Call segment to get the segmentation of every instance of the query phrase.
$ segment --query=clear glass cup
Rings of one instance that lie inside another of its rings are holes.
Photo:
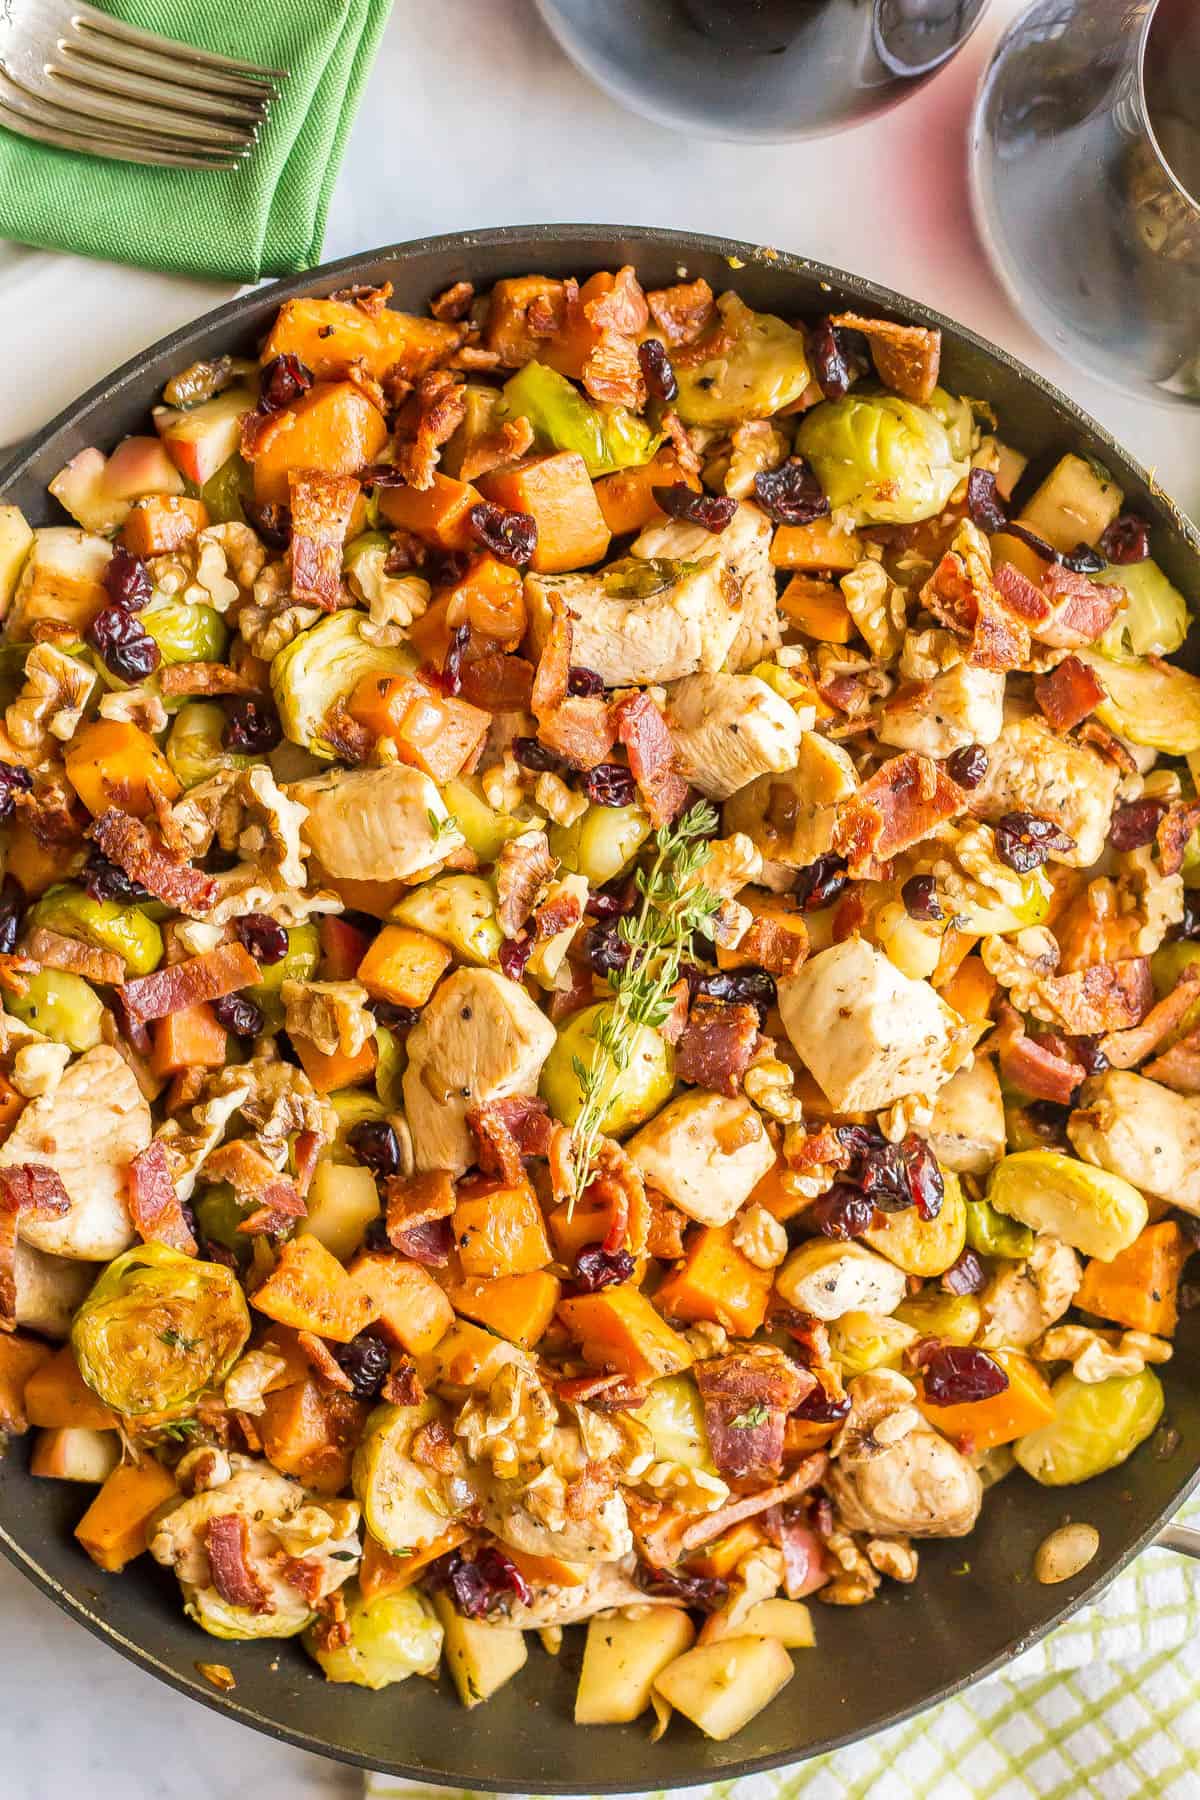
[[[1001,40],[981,85],[971,125],[971,189],[977,224],[992,261],[1020,312],[1045,340],[1076,364],[1126,390],[1167,403],[1200,405],[1200,0],[1037,0]]]

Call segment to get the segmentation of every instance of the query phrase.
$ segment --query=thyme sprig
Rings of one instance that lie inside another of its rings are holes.
[[[619,937],[630,949],[623,966],[606,975],[614,994],[612,1005],[598,1015],[591,1032],[596,1049],[588,1065],[577,1055],[572,1065],[584,1102],[572,1129],[571,1154],[576,1199],[588,1186],[617,1076],[628,1069],[641,1028],[659,1029],[672,1012],[682,959],[696,932],[711,940],[721,900],[699,880],[718,821],[714,807],[701,801],[676,821],[657,829],[654,860],[636,874],[641,906],[620,920]]]

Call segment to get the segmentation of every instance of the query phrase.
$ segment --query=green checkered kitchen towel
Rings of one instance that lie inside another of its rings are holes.
[[[162,169],[86,157],[31,142],[0,128],[0,237],[159,270],[246,282],[304,270],[319,260],[329,201],[358,98],[390,9],[391,0],[257,0],[250,6],[219,4],[214,0],[99,0],[100,7],[127,22],[200,47],[289,71],[253,154],[233,172]]]
[[[1101,1598],[1016,1659],[1008,1669],[909,1721],[846,1749],[777,1771],[681,1792],[674,1800],[915,1800],[1186,1800],[1200,1793],[1200,1596],[1195,1568],[1175,1552],[1154,1548],[1143,1553],[1110,1585]],[[446,1800],[448,1791],[370,1774],[366,1779],[366,1800]],[[1179,1513],[1179,1522],[1200,1525],[1200,1496]]]

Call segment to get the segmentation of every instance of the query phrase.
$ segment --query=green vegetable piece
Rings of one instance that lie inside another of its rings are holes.
[[[286,737],[325,760],[333,760],[337,752],[324,736],[326,719],[339,701],[347,701],[363,677],[411,674],[417,666],[416,654],[406,646],[385,647],[371,643],[362,633],[368,619],[358,611],[346,609],[330,615],[302,633],[276,655],[271,666],[271,689]]]
[[[621,407],[596,408],[570,380],[544,365],[532,360],[509,380],[503,390],[505,414],[510,419],[526,416],[534,433],[536,447],[543,451],[573,451],[582,456],[590,476],[594,477],[623,468],[641,465],[650,461],[662,440],[644,421]]]
[[[1185,969],[1200,963],[1200,944],[1184,940],[1166,942],[1151,956],[1151,972],[1156,998],[1162,998],[1175,989]],[[1167,1047],[1200,1026],[1200,998],[1191,1004],[1178,1025],[1163,1041],[1163,1048]]]
[[[565,872],[582,874],[593,887],[612,880],[627,867],[651,833],[651,823],[640,806],[612,807],[589,805],[588,810],[569,826],[554,825],[548,834],[551,852],[560,862]]]
[[[754,312],[732,293],[722,295],[717,303],[721,314],[719,347],[704,361],[676,370],[679,390],[675,408],[685,423],[714,427],[730,427],[747,420],[769,418],[803,394],[811,379],[804,334],[774,315]]]
[[[1153,1431],[1162,1415],[1165,1400],[1160,1380],[1149,1367],[1135,1376],[1115,1376],[1096,1383],[1083,1383],[1073,1372],[1062,1375],[1053,1385],[1055,1419],[1014,1443],[1013,1452],[1018,1465],[1043,1486],[1068,1486],[1088,1480],[1122,1464]]]
[[[82,889],[72,884],[51,888],[27,915],[27,925],[42,927],[116,953],[124,960],[128,975],[144,975],[157,967],[163,956],[163,937],[158,925],[136,906],[122,906],[115,902],[94,900]]]
[[[900,1303],[892,1317],[915,1328],[921,1337],[935,1337],[954,1345],[964,1346],[971,1343],[980,1329],[982,1315],[980,1303],[973,1295],[958,1296],[927,1290]]]
[[[192,787],[225,769],[240,769],[249,767],[255,759],[251,756],[230,751],[223,746],[222,738],[227,720],[223,707],[217,701],[193,701],[182,706],[174,719],[165,746],[165,755],[172,770],[184,788]]]
[[[968,1247],[981,1255],[1008,1260],[1023,1261],[1031,1254],[1035,1241],[1035,1232],[1001,1213],[985,1199],[977,1200],[966,1199],[965,1203],[967,1216],[966,1239]]]
[[[670,1096],[674,1085],[674,1052],[658,1031],[642,1025],[630,1034],[625,1068],[614,1067],[593,1034],[598,1019],[612,1016],[615,1003],[605,1000],[575,1013],[564,1021],[543,1067],[539,1091],[555,1117],[568,1126],[574,1124],[585,1104],[585,1083],[594,1070],[603,1070],[601,1100],[605,1108],[599,1130],[609,1135],[625,1135],[657,1112]]]
[[[693,1379],[687,1375],[675,1375],[662,1378],[650,1384],[644,1404],[633,1411],[632,1416],[649,1430],[653,1438],[655,1458],[716,1474],[700,1394]]]
[[[155,1242],[133,1247],[116,1258],[101,1275],[75,1316],[70,1339],[84,1380],[111,1408],[126,1415],[178,1411],[207,1387],[223,1380],[249,1337],[250,1322],[244,1294],[234,1272],[223,1265],[199,1260]]]
[[[389,1552],[401,1554],[428,1546],[444,1531],[452,1515],[437,1486],[436,1476],[427,1466],[414,1462],[408,1452],[418,1428],[444,1415],[439,1401],[429,1397],[418,1406],[379,1405],[369,1416],[353,1460],[352,1486],[362,1505],[367,1528]]]
[[[955,457],[947,430],[930,410],[892,394],[871,395],[853,392],[838,400],[823,402],[804,415],[797,433],[796,448],[810,462],[833,509],[851,512],[859,523],[914,523],[934,516],[945,507],[953,490],[967,473],[966,461]]]
[[[326,1154],[334,1162],[340,1164],[359,1164],[359,1159],[348,1146],[348,1136],[355,1126],[366,1121],[386,1121],[388,1109],[380,1099],[358,1088],[348,1088],[331,1093],[328,1097],[337,1115],[338,1125],[335,1137]]]
[[[440,1663],[444,1633],[432,1607],[415,1586],[379,1596],[367,1602],[356,1585],[346,1588],[346,1624],[350,1641],[328,1649],[323,1643],[323,1635],[310,1626],[303,1643],[329,1681],[352,1684],[378,1690],[416,1675],[434,1675]]]
[[[1099,584],[1120,586],[1128,595],[1128,605],[1100,639],[1097,647],[1106,656],[1119,659],[1130,656],[1168,656],[1180,649],[1188,632],[1189,614],[1185,598],[1151,557],[1138,563],[1108,566],[1090,578]]]
[[[1033,1231],[1051,1234],[1087,1256],[1109,1261],[1132,1243],[1147,1224],[1147,1206],[1142,1194],[1123,1178],[1054,1150],[1026,1150],[1005,1156],[992,1172],[986,1196],[996,1210],[1030,1227]]]
[[[20,995],[9,993],[3,998],[6,1010],[52,1040],[81,1053],[101,1042],[103,1006],[99,997],[85,979],[69,971],[43,969],[27,977],[27,990]]]
[[[375,1072],[375,1087],[378,1101],[386,1112],[401,1110],[404,1105],[402,1083],[408,1063],[406,1040],[383,1026],[377,1026],[375,1035],[377,1056]]]
[[[196,661],[220,662],[224,659],[230,634],[221,615],[210,605],[168,598],[151,606],[138,615],[140,622],[159,647],[164,665]]]
[[[246,991],[258,1001],[278,993],[286,980],[304,981],[313,977],[320,955],[319,929],[314,923],[303,923],[287,929],[288,947],[283,957],[276,963],[262,965],[262,980]]]
[[[1020,876],[1004,870],[1006,882],[1020,881],[1021,898],[1011,903],[1003,900],[982,881],[968,879],[963,882],[963,893],[955,898],[955,923],[961,931],[975,935],[1005,935],[1042,922],[1048,913],[1053,891],[1045,869],[1040,867]]]
[[[927,403],[930,410],[947,431],[953,456],[960,460],[968,460],[977,446],[978,434],[975,418],[969,403],[938,385]]]
[[[231,1184],[220,1182],[204,1188],[194,1198],[192,1204],[199,1232],[206,1242],[216,1244],[234,1253],[241,1262],[248,1262],[252,1249],[252,1240],[238,1229],[240,1224],[256,1206],[257,1202],[240,1203]]]
[[[531,816],[523,817],[497,812],[487,801],[478,778],[473,776],[459,776],[446,781],[440,790],[448,811],[455,819],[468,847],[483,865],[494,862],[506,842],[541,823],[540,815],[533,815],[528,807],[521,810]]]
[[[880,1367],[898,1367],[903,1352],[918,1339],[919,1333],[915,1326],[892,1316],[871,1314],[861,1310],[854,1310],[844,1314],[828,1326],[831,1353],[844,1378],[848,1379]]]
[[[1110,730],[1132,742],[1175,756],[1186,756],[1200,749],[1200,679],[1175,665],[1138,660],[1115,660],[1084,648],[1075,653],[1096,672],[1107,697],[1095,707],[1095,716]]]
[[[200,496],[206,505],[211,523],[246,522],[242,502],[253,495],[253,480],[252,469],[236,451],[217,471],[200,490]]]
[[[447,944],[463,961],[480,966],[497,966],[503,936],[496,915],[496,897],[491,882],[472,873],[441,876],[408,892],[389,912],[388,919],[423,931]]]

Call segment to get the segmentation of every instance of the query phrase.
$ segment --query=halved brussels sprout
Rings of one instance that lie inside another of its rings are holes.
[[[156,602],[139,614],[139,620],[148,634],[159,647],[162,663],[167,665],[195,661],[221,662],[228,646],[229,631],[221,615],[209,605],[172,598]]]
[[[705,360],[677,370],[678,390],[676,409],[685,423],[728,428],[746,420],[772,417],[804,392],[811,380],[805,335],[774,315],[754,312],[738,296],[727,292],[717,302],[721,317],[718,342],[724,345]]]
[[[367,675],[389,676],[413,673],[418,663],[414,652],[406,646],[384,647],[372,643],[361,634],[368,621],[362,613],[348,609],[330,615],[299,635],[274,657],[271,667],[272,693],[286,737],[325,760],[334,760],[336,752],[322,737],[326,719],[337,702],[347,700],[360,681]]]
[[[1012,1447],[1016,1462],[1039,1484],[1053,1486],[1073,1485],[1090,1479],[1122,1464],[1156,1427],[1164,1409],[1164,1394],[1158,1377],[1148,1368],[1133,1376],[1115,1376],[1099,1382],[1084,1383],[1073,1373],[1062,1374],[1052,1387],[1056,1416],[1046,1425],[1018,1440]]]
[[[968,460],[976,446],[978,431],[974,414],[968,401],[954,395],[939,385],[929,398],[928,407],[946,430],[953,455],[960,460]]]
[[[196,1259],[155,1242],[136,1246],[116,1258],[101,1275],[74,1319],[70,1338],[81,1373],[89,1386],[115,1411],[128,1415],[177,1411],[226,1375],[249,1337],[250,1323],[245,1297],[235,1273],[223,1265]]]
[[[483,865],[495,862],[505,842],[523,832],[540,826],[542,819],[526,806],[521,808],[522,816],[498,812],[487,802],[478,778],[471,776],[458,776],[444,783],[441,790],[446,807],[456,820],[468,847]]]
[[[242,498],[251,498],[253,494],[253,471],[236,451],[199,490],[208,511],[211,524],[245,522]]]
[[[588,810],[569,826],[554,825],[549,832],[549,847],[566,872],[583,874],[591,886],[601,885],[613,879],[626,868],[650,834],[652,825],[640,806],[612,807],[589,805]]]
[[[180,1580],[185,1614],[210,1636],[226,1641],[250,1641],[262,1639],[281,1639],[298,1636],[312,1620],[312,1610],[300,1600],[281,1611],[256,1612],[250,1607],[234,1605],[223,1600],[212,1586],[202,1587]]]
[[[796,437],[796,449],[809,461],[833,509],[851,511],[859,523],[913,523],[932,517],[942,510],[967,471],[966,461],[955,457],[947,430],[930,410],[893,394],[868,395],[855,391],[838,400],[823,402],[804,415]]]
[[[227,750],[222,741],[227,719],[224,708],[217,701],[192,701],[182,706],[173,721],[165,746],[165,754],[172,771],[185,789],[194,786],[223,770],[248,768],[255,759],[251,756]]]
[[[1156,998],[1162,998],[1175,989],[1185,969],[1200,963],[1200,944],[1182,939],[1164,943],[1151,957],[1151,972]],[[1200,1025],[1200,998],[1191,1004],[1179,1024],[1163,1041],[1164,1048],[1186,1035]]]
[[[992,1172],[986,1197],[995,1209],[1038,1232],[1049,1233],[1089,1257],[1110,1261],[1133,1242],[1147,1224],[1147,1206],[1142,1194],[1125,1179],[1056,1151],[1040,1149],[1022,1151],[1005,1156]]]
[[[961,892],[956,891],[954,927],[973,936],[992,936],[1005,935],[1041,923],[1049,912],[1053,889],[1044,868],[1039,867],[1022,875],[1004,870],[1006,884],[1020,883],[1021,897],[1012,903],[1005,901],[985,883],[969,878],[963,879]]]
[[[594,477],[628,467],[649,463],[663,439],[643,420],[620,406],[595,407],[569,379],[537,361],[529,362],[505,384],[503,391],[504,416],[511,419],[528,418],[538,450],[574,451],[583,457],[589,476]]]
[[[353,1460],[352,1477],[353,1490],[362,1504],[368,1530],[390,1553],[401,1554],[426,1547],[444,1531],[453,1512],[436,1485],[433,1470],[412,1460],[407,1451],[419,1427],[443,1416],[440,1402],[429,1397],[418,1406],[379,1405],[369,1416]]]
[[[497,966],[503,935],[496,916],[496,894],[489,880],[473,874],[443,875],[412,890],[391,909],[387,919],[419,929],[447,944],[464,961],[481,966]]]
[[[1106,656],[1118,659],[1129,656],[1170,656],[1182,646],[1188,630],[1189,616],[1186,601],[1151,557],[1138,563],[1108,566],[1090,578],[1097,583],[1122,587],[1128,596],[1128,606],[1100,639],[1097,647]]]
[[[116,953],[125,961],[127,973],[142,976],[157,967],[163,956],[163,937],[158,925],[136,906],[122,906],[115,902],[94,900],[82,889],[71,884],[51,888],[27,914],[27,925],[42,927]]]
[[[287,928],[288,948],[277,963],[261,965],[262,980],[245,990],[264,1012],[264,1030],[279,1030],[283,1022],[283,1010],[279,992],[285,980],[307,981],[314,975],[320,956],[319,928],[311,922]]]
[[[1130,742],[1182,757],[1200,750],[1200,679],[1175,665],[1141,660],[1117,660],[1084,648],[1075,653],[1095,671],[1107,696],[1095,709],[1095,716],[1107,728]]]
[[[382,1026],[377,1026],[375,1037],[377,1057],[375,1073],[375,1090],[379,1101],[388,1112],[399,1111],[403,1106],[403,1079],[408,1063],[406,1039]]]
[[[4,1009],[56,1042],[67,1045],[72,1051],[83,1052],[100,1043],[102,1034],[103,1006],[98,996],[85,979],[68,971],[42,969],[26,977],[26,988],[22,994],[8,993],[4,995]]]
[[[1026,1259],[1034,1248],[1035,1234],[1029,1227],[1007,1217],[985,1200],[969,1200],[965,1201],[967,1245],[978,1254],[995,1258],[1021,1261]]]
[[[627,1064],[622,1070],[614,1068],[593,1035],[596,1022],[611,1013],[614,1002],[600,1002],[575,1013],[564,1021],[542,1069],[539,1092],[556,1118],[566,1125],[573,1125],[585,1102],[580,1072],[589,1073],[598,1064],[608,1069],[599,1092],[605,1106],[601,1128],[607,1135],[625,1135],[657,1112],[670,1096],[674,1085],[674,1052],[659,1032],[647,1026],[640,1026],[629,1042]]]
[[[932,1291],[927,1291],[901,1302],[894,1317],[911,1326],[923,1337],[937,1337],[951,1344],[963,1346],[971,1343],[980,1329],[982,1314],[980,1302],[972,1295],[959,1296]]]
[[[943,1169],[944,1190],[942,1204],[936,1219],[923,1219],[915,1205],[884,1215],[884,1223],[863,1233],[863,1241],[911,1276],[932,1277],[940,1275],[957,1260],[965,1245],[966,1223],[965,1204],[958,1176]]]
[[[649,1386],[645,1402],[630,1415],[647,1427],[654,1440],[655,1455],[657,1459],[715,1473],[702,1402],[694,1380],[685,1374],[660,1378]]]
[[[368,1602],[356,1585],[346,1589],[345,1625],[349,1632],[349,1641],[330,1648],[325,1645],[325,1635],[310,1627],[304,1638],[304,1646],[331,1682],[348,1683],[378,1690],[415,1675],[434,1675],[440,1662],[444,1633],[432,1607],[415,1586],[379,1595]]]
[[[916,1327],[895,1317],[851,1310],[827,1325],[831,1354],[844,1377],[850,1378],[882,1366],[898,1366],[903,1353],[920,1335]]]

